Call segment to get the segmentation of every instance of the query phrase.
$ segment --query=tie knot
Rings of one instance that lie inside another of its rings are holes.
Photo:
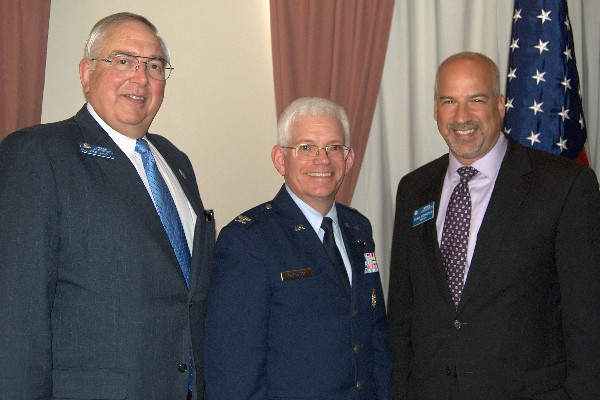
[[[150,150],[149,145],[147,141],[143,139],[137,139],[135,149],[135,151],[142,155],[146,154],[146,153],[150,152]]]
[[[322,221],[321,227],[325,232],[329,232],[329,233],[333,232],[332,223],[333,222],[331,218],[328,217],[324,217]]]
[[[472,167],[468,166],[462,166],[464,167],[460,167],[457,171],[458,173],[461,177],[461,182],[467,182],[472,178],[478,173],[478,170]]]

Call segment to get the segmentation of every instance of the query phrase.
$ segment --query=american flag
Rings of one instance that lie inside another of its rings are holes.
[[[574,49],[573,38],[566,0],[515,0],[507,79],[506,100],[505,132],[526,146],[567,157],[585,165],[589,165],[585,151],[587,135]]]

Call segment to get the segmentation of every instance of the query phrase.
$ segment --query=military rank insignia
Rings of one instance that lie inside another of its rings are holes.
[[[364,253],[365,261],[365,267],[364,274],[366,274],[378,272],[378,265],[376,259],[375,253]]]

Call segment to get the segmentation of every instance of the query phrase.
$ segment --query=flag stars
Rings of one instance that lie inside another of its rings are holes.
[[[519,38],[515,39],[513,38],[511,43],[509,47],[510,47],[512,53],[515,49],[519,48],[518,44]]]
[[[532,146],[536,143],[541,143],[541,141],[539,139],[540,133],[535,133],[532,131],[530,131],[530,136],[526,138],[527,140],[531,141],[531,146],[534,147]]]
[[[538,112],[543,113],[543,111],[541,107],[543,104],[543,102],[537,103],[534,99],[534,104],[528,108],[534,111],[534,115],[537,115]]]
[[[505,104],[505,108],[508,112],[509,109],[514,109],[513,103],[514,99],[515,98],[507,98],[507,100]]]
[[[581,129],[584,129],[585,125],[585,123],[584,119],[583,114],[580,114],[579,119],[579,121],[578,121],[580,125]]]
[[[567,144],[567,139],[560,138],[558,143],[555,144],[562,150],[560,151],[566,151],[567,149],[566,142]]]
[[[511,133],[511,131],[512,129],[507,127],[506,125],[504,128],[504,133],[508,135],[512,134]]]
[[[572,53],[572,49],[570,49],[568,45],[567,45],[564,52],[563,53],[565,56],[567,61],[571,59],[573,59]]]
[[[567,18],[569,17],[566,17],[564,23],[564,24],[566,27],[567,31],[570,31],[571,28],[569,19]]]
[[[564,87],[564,91],[566,92],[566,91],[571,89],[571,84],[570,86],[571,79],[567,79],[567,77],[566,75],[561,83]]]
[[[561,117],[563,122],[566,120],[564,119],[570,119],[569,114],[570,109],[565,109],[564,105],[563,107],[562,105],[562,111],[557,114]]]
[[[551,11],[546,12],[543,8],[541,11],[541,14],[536,17],[540,19],[541,19],[543,24],[547,21],[552,21],[550,17],[549,16],[551,12]]]
[[[513,80],[511,79],[515,79],[517,78],[516,73],[517,68],[509,68],[509,72],[507,76],[507,77],[509,80],[509,82]]]
[[[533,79],[537,81],[536,85],[539,85],[540,81],[545,82],[546,82],[544,75],[547,73],[545,72],[540,73],[539,70],[536,69],[536,75],[532,76]]]
[[[544,50],[548,52],[549,50],[547,46],[549,42],[550,41],[542,42],[542,41],[540,38],[539,41],[538,45],[534,46],[534,48],[536,48],[539,50],[540,56]]]
[[[513,18],[515,24],[519,19],[521,19],[522,18],[521,13],[522,9],[521,9],[516,10],[515,8],[514,14],[512,18]]]

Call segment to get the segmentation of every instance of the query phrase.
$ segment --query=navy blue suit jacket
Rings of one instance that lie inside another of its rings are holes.
[[[600,399],[600,195],[594,171],[562,158],[526,148],[511,139],[482,222],[458,311],[453,306],[437,239],[436,217],[414,227],[412,223],[415,210],[434,201],[436,216],[448,160],[448,154],[403,177],[398,188],[389,292],[388,296],[389,344],[394,364],[394,379],[397,400],[485,399],[496,400],[519,399]]]
[[[186,399],[188,372],[184,370],[192,350],[196,369],[195,396],[203,392],[203,353],[204,315],[215,231],[214,220],[203,208],[191,163],[186,156],[163,137],[149,134],[149,138],[173,170],[197,215],[190,284],[187,288],[178,263],[151,199],[133,164],[84,107],[72,118],[61,122],[33,127],[9,135],[0,146],[0,399],[12,400],[51,399]],[[112,150],[114,159],[82,153],[80,142]]]
[[[345,245],[353,269],[353,283],[349,295],[317,235],[283,186],[273,201],[259,206],[238,217],[221,231],[215,250],[215,264],[208,305],[206,340],[206,400],[307,399],[339,400],[362,399],[391,399],[391,363],[385,347],[386,321],[384,302],[379,273],[365,273],[365,253],[375,253],[371,229],[367,219],[355,210],[338,204],[337,211]],[[286,271],[301,270],[299,279],[286,279]]]

